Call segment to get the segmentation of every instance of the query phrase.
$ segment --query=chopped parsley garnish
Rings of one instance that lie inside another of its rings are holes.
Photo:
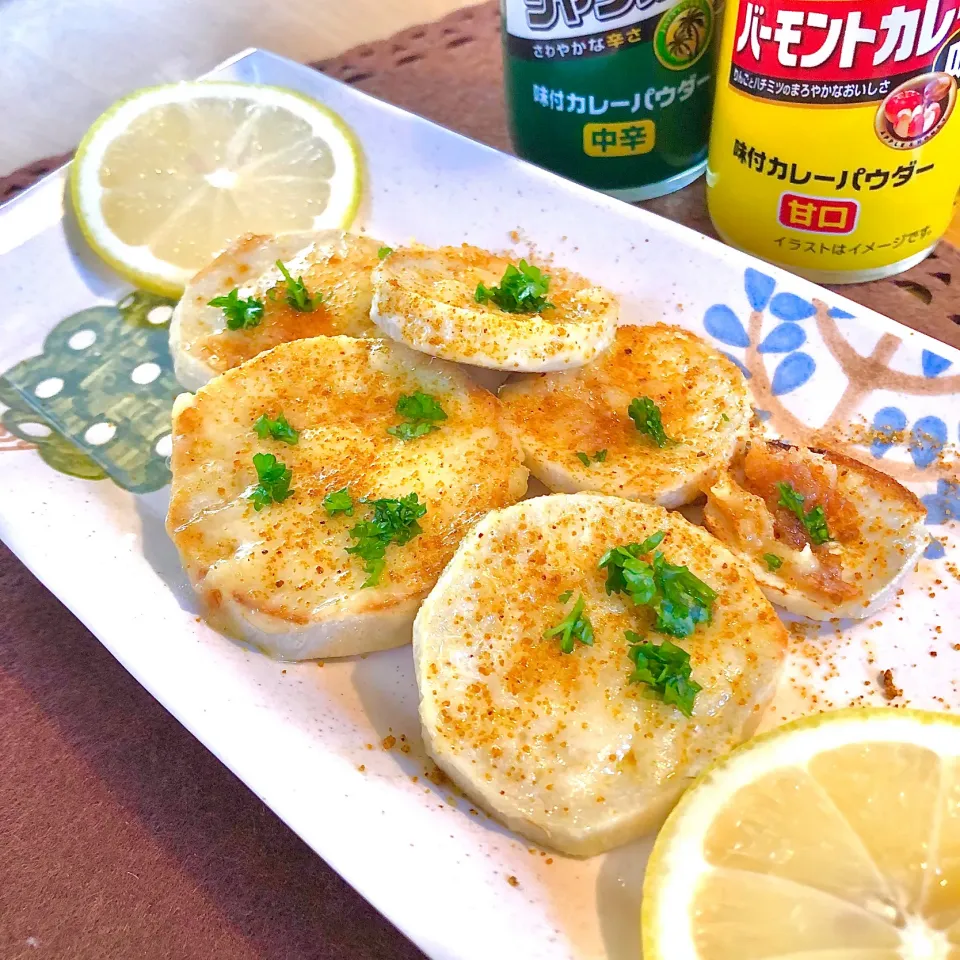
[[[251,492],[249,496],[252,501],[257,512],[272,503],[280,503],[293,493],[289,488],[292,477],[292,470],[279,461],[273,454],[258,453],[253,455],[253,463],[256,470],[259,483]]]
[[[421,437],[438,428],[435,423],[448,419],[439,402],[432,396],[419,391],[411,395],[400,395],[394,411],[409,422],[386,428],[389,434],[406,441]]]
[[[629,682],[646,684],[648,688],[645,694],[648,698],[661,700],[666,704],[673,704],[687,717],[691,716],[695,698],[702,688],[691,676],[690,656],[687,652],[667,639],[659,645],[647,641],[629,629],[625,634],[629,645],[628,655],[635,667],[629,678]]]
[[[380,260],[392,253],[394,248],[386,245],[378,247],[377,255]]]
[[[294,280],[281,260],[277,260],[275,265],[280,271],[286,283],[285,299],[288,305],[299,312],[312,312],[324,298],[319,292],[312,296],[308,292],[301,275]]]
[[[576,640],[587,646],[592,646],[594,642],[594,635],[592,625],[588,617],[584,615],[584,596],[580,594],[569,613],[555,626],[547,630],[544,635],[546,640],[556,636],[560,636],[560,649],[562,653],[569,654],[573,652]],[[572,591],[566,591],[557,598],[562,604],[566,604],[572,596]]]
[[[655,402],[650,398],[646,396],[632,399],[628,407],[628,415],[634,421],[637,431],[650,437],[657,447],[662,448],[675,441],[666,435],[662,422],[661,411]]]
[[[331,493],[326,496],[323,501],[323,505],[326,511],[329,516],[334,516],[339,513],[352,517],[354,513],[354,501],[349,491],[349,487],[345,487],[337,491]]]
[[[691,636],[698,623],[710,622],[712,605],[718,594],[685,566],[668,563],[661,551],[655,549],[666,536],[662,530],[640,544],[631,544],[613,548],[605,553],[599,563],[599,568],[607,570],[606,591],[626,594],[635,605],[649,606],[656,614],[654,629],[661,633],[680,638]],[[651,561],[640,558],[650,555],[652,550]]]
[[[373,508],[372,517],[355,525],[350,531],[350,537],[357,541],[353,546],[347,548],[347,553],[354,554],[363,559],[363,569],[369,575],[361,588],[375,586],[379,581],[385,566],[386,547],[391,544],[404,545],[422,532],[417,520],[425,515],[427,507],[418,502],[418,494],[412,493],[399,499],[361,500]]]
[[[407,441],[421,437],[437,429],[437,427],[431,424],[422,422],[420,423],[405,423],[387,428],[388,433],[402,440]]]
[[[221,309],[227,320],[227,326],[229,330],[240,330],[256,327],[262,320],[264,309],[264,305],[262,301],[252,297],[245,299],[240,299],[238,288],[234,288],[228,295],[218,296],[208,301],[208,305]]]
[[[772,553],[765,553],[763,558],[769,570],[773,571],[777,570],[782,566],[783,562],[782,558]]]
[[[261,439],[271,438],[292,445],[297,445],[299,437],[299,433],[287,421],[282,411],[275,419],[270,419],[266,414],[262,414],[254,423],[253,428]]]
[[[725,422],[729,422],[730,420],[729,416],[724,412],[721,412],[721,419]]]
[[[598,564],[599,568],[607,570],[606,593],[626,593],[637,605],[650,603],[656,593],[656,587],[652,575],[652,565],[638,558],[650,553],[660,544],[666,535],[662,530],[640,543],[613,548],[605,553]]]
[[[822,545],[832,539],[828,528],[824,510],[820,505],[804,513],[804,503],[806,498],[795,490],[790,483],[779,482],[775,485],[779,494],[778,504],[791,511],[801,522],[811,541],[815,545]]]
[[[593,455],[581,451],[576,453],[577,458],[586,466],[589,467],[593,463],[600,463],[605,461],[607,456],[607,450],[604,449],[596,451]]]
[[[547,309],[553,309],[554,305],[546,300],[551,278],[522,258],[518,265],[508,264],[498,286],[487,287],[484,283],[478,283],[475,294],[476,303],[492,302],[504,312],[515,313],[539,313]]]

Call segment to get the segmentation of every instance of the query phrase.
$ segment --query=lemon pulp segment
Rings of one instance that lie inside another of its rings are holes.
[[[665,828],[652,858],[645,887],[644,926],[645,956],[697,960],[957,960],[960,956],[960,724],[947,716],[889,709],[844,711],[799,722],[746,745],[707,774],[678,807]]]
[[[242,233],[270,234],[344,227],[353,219],[360,195],[361,166],[358,146],[340,118],[319,104],[291,91],[249,84],[198,82],[145,89],[114,105],[93,125],[81,144],[71,172],[72,199],[83,234],[103,258],[132,281],[161,292],[178,293],[195,272]]]

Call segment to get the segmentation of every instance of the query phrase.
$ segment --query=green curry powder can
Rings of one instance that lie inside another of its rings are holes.
[[[696,179],[705,169],[714,81],[715,50],[720,9],[710,0],[501,0],[501,24],[507,109],[514,148],[522,158],[628,202],[647,199],[676,191]]]

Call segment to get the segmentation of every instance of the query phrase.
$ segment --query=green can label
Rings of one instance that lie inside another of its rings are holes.
[[[598,189],[627,193],[674,180],[701,167],[705,159],[712,97],[716,15],[710,0],[502,0],[502,14],[506,89],[513,141],[520,156]]]
[[[660,17],[654,39],[654,51],[661,64],[672,70],[684,70],[698,62],[707,51],[713,34],[713,10],[707,0],[682,0]]]

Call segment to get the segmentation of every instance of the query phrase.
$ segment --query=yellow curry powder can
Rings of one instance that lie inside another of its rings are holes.
[[[957,106],[960,71],[960,0],[730,0],[723,28],[707,172],[707,206],[716,229],[726,242],[820,282],[839,283],[874,280],[906,269],[926,257],[949,225],[960,182],[960,110]]]

